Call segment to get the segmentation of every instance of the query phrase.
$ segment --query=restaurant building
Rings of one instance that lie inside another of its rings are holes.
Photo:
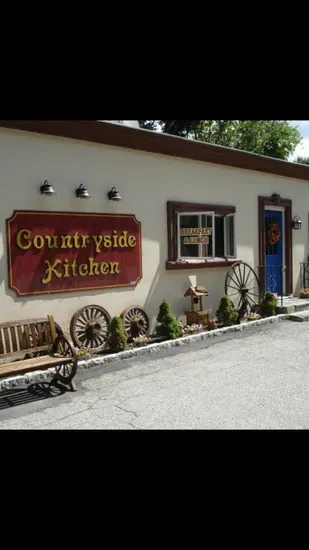
[[[298,295],[303,284],[300,265],[308,260],[309,167],[227,148],[126,126],[118,122],[86,121],[0,121],[0,180],[1,184],[0,269],[1,282],[0,297],[2,321],[53,314],[62,328],[67,328],[75,311],[91,303],[103,306],[113,317],[134,304],[144,307],[153,323],[162,299],[166,298],[177,316],[183,315],[188,308],[188,299],[184,297],[191,275],[208,290],[207,304],[214,312],[225,289],[225,279],[230,266],[238,260],[247,263],[260,277],[260,285],[284,295]]]

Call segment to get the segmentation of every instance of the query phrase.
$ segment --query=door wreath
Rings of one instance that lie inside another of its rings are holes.
[[[271,224],[269,228],[267,236],[268,236],[268,240],[269,244],[274,245],[279,241],[281,236],[281,232],[279,226],[276,224]]]

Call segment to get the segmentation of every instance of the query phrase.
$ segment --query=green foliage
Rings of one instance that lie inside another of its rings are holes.
[[[157,335],[169,339],[175,339],[181,335],[181,327],[178,322],[176,318],[172,313],[170,305],[164,298],[162,302],[161,302],[157,319],[156,331]]]
[[[166,315],[171,313],[171,308],[169,303],[164,299],[163,299],[161,303],[159,308],[159,312],[157,317],[157,321],[158,323],[162,323],[164,318]]]
[[[176,318],[172,313],[168,313],[163,319],[161,323],[157,325],[157,333],[158,335],[167,339],[174,339],[178,338],[181,334],[181,329],[178,322]]]
[[[148,121],[139,121],[141,127],[156,130],[160,129],[165,133],[198,140],[238,149],[284,160],[287,160],[301,141],[301,135],[298,129],[290,125],[289,121],[263,120],[191,120],[187,121],[177,120],[170,121],[166,120]]]
[[[298,156],[295,161],[297,163],[302,164],[309,165],[309,157],[304,157]]]
[[[111,322],[110,333],[108,339],[108,343],[111,350],[115,352],[123,351],[126,347],[127,340],[127,336],[124,331],[122,321],[120,317],[115,316]]]
[[[221,298],[219,306],[216,312],[216,315],[219,325],[230,326],[235,325],[238,319],[238,314],[231,299],[226,295]]]
[[[276,314],[276,310],[277,302],[278,302],[277,297],[273,292],[269,291],[268,290],[265,294],[263,299],[259,307],[259,312],[262,317],[268,317],[273,316]]]

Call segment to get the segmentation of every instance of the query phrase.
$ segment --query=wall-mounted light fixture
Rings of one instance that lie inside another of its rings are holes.
[[[301,230],[302,221],[301,221],[299,216],[295,215],[293,219],[292,224],[293,229],[299,230],[300,228]]]
[[[114,186],[108,193],[108,198],[109,200],[118,201],[122,200],[122,198],[119,193],[117,189]]]
[[[41,195],[46,196],[51,196],[55,195],[55,191],[52,186],[49,182],[48,180],[45,180],[43,184],[41,185],[40,189]]]
[[[81,183],[79,187],[76,190],[76,197],[80,199],[89,199],[90,197],[90,195],[88,191],[83,183]]]

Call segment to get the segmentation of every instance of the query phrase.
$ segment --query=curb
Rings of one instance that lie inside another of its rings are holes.
[[[78,361],[78,371],[82,371],[90,369],[94,367],[102,366],[125,359],[137,357],[162,351],[163,350],[185,345],[190,345],[203,340],[218,337],[230,333],[250,330],[254,327],[282,321],[288,318],[289,314],[282,314],[262,319],[241,324],[183,337],[175,340],[171,340],[148,345],[143,347],[125,351],[110,355],[92,358]],[[50,382],[56,369],[51,368],[44,371],[37,371],[0,380],[0,392],[11,389],[24,389],[35,383]]]

